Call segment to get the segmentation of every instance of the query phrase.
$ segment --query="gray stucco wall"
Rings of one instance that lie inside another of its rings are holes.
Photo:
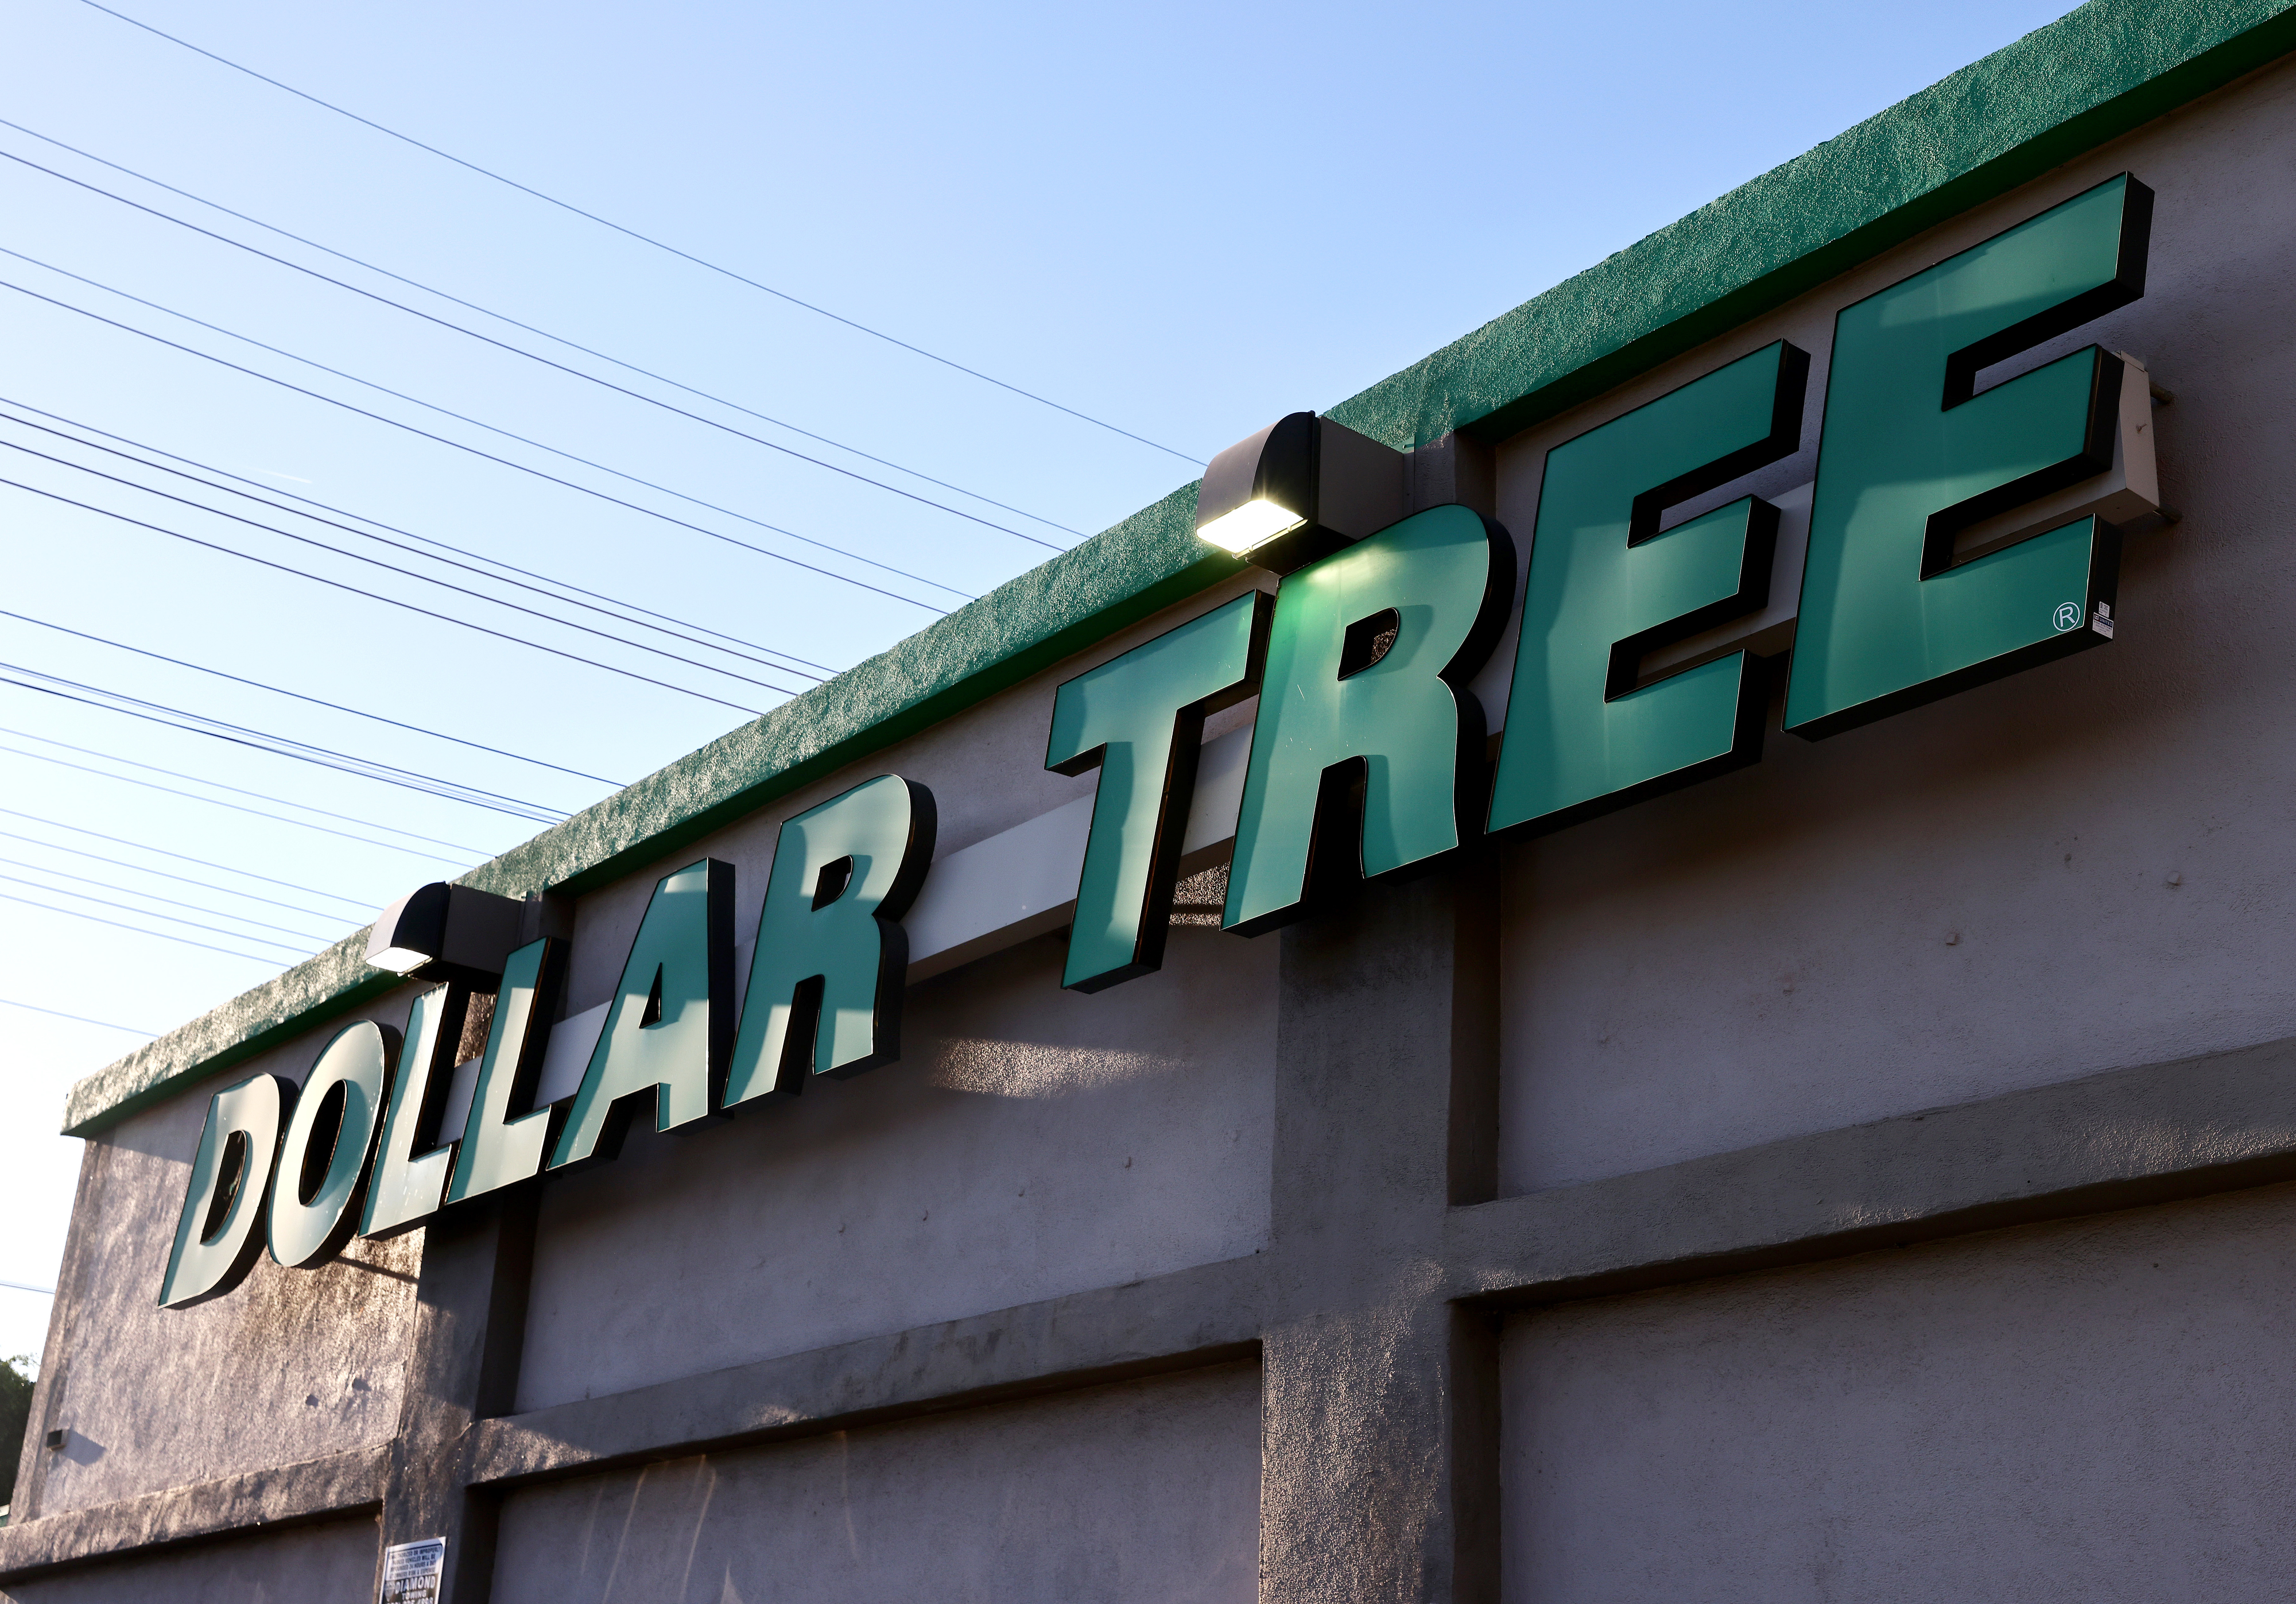
[[[2042,352],[2095,342],[2144,357],[2177,400],[2156,411],[2164,495],[2185,522],[2128,546],[2112,645],[1815,744],[1771,730],[1760,765],[1513,850],[1507,855],[1502,1187],[1518,1193],[2096,1072],[2296,1034],[2296,984],[2287,963],[2296,903],[2296,746],[2285,736],[2296,657],[2296,527],[2287,490],[2288,380],[2296,339],[2296,67],[2284,64],[1947,226],[1630,387],[1515,440],[1500,453],[1500,516],[1527,537],[1545,448],[1781,335],[1813,353],[1812,398],[1802,456],[1764,472],[1758,483],[1780,489],[1810,478],[1833,310],[2125,169],[2158,192],[2147,296]]]
[[[112,1604],[130,1599],[154,1604],[329,1604],[371,1600],[374,1585],[375,1526],[372,1518],[342,1520],[269,1533],[107,1564],[12,1584],[0,1592],[8,1604]]]
[[[1062,942],[1047,938],[912,989],[902,1061],[705,1130],[633,1135],[618,1162],[552,1184],[544,1200],[518,1402],[529,1408],[1253,1253],[1267,1233],[1275,948],[1187,927],[1174,930],[1163,972],[1089,998],[1060,990]]]
[[[759,1604],[772,1599],[811,1604],[879,1604],[890,1597],[955,1604],[1243,1604],[1258,1596],[1259,1420],[1258,1367],[1234,1365],[765,1448],[687,1459],[513,1494],[504,1511],[494,1604],[570,1604],[641,1599],[663,1604]]]
[[[305,1043],[277,1050],[204,1088],[136,1115],[90,1142],[70,1250],[18,1490],[19,1513],[59,1514],[176,1485],[308,1460],[390,1437],[398,1418],[402,1350],[422,1250],[421,1230],[386,1243],[354,1242],[340,1261],[312,1270],[284,1270],[264,1256],[238,1292],[187,1310],[164,1311],[156,1303],[209,1099],[215,1086],[264,1072],[302,1082],[328,1031]],[[384,999],[366,1016],[402,1024],[412,989]],[[49,1452],[38,1442],[50,1427],[68,1432],[64,1447]]]
[[[1513,1604],[1678,1600],[1710,1604],[1844,1604],[1851,1600],[2127,1601],[2286,1598],[2289,1510],[2296,1479],[2286,1448],[2296,1425],[2296,1189],[2282,1187],[1566,1308],[1513,1320],[1503,1341],[1504,1597]]]

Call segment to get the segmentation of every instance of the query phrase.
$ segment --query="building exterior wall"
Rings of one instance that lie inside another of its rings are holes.
[[[1250,1254],[1267,1239],[1275,950],[1199,929],[1176,931],[1164,972],[1092,998],[1060,990],[1061,941],[1047,937],[914,990],[901,1063],[812,1089],[794,1103],[696,1131],[633,1135],[616,1163],[551,1186],[542,1208],[518,1402],[529,1409]]]
[[[177,1312],[156,1304],[210,1090],[205,1088],[135,1116],[88,1144],[67,1257],[19,1480],[18,1509],[62,1514],[180,1485],[318,1458],[390,1439],[398,1422],[402,1353],[422,1252],[422,1231],[385,1242],[355,1241],[339,1260],[310,1271],[288,1271],[265,1258],[235,1296]],[[266,1056],[254,1070],[302,1082],[329,1031]],[[406,1000],[393,998],[372,1013],[396,1024],[405,1017]],[[47,1452],[40,1440],[50,1428],[66,1433],[63,1448]]]
[[[2296,1192],[2284,1186],[1555,1309],[1511,1320],[1504,1345],[1505,1600],[1554,1604],[1692,1598],[1724,1604],[1882,1600],[2054,1600],[2278,1597],[2286,1591],[2292,1477],[2284,1447],[2296,1421]]]
[[[1485,844],[1249,942],[1181,909],[1162,972],[1089,996],[1061,990],[1062,937],[1042,934],[908,988],[900,1062],[665,1137],[634,1131],[619,1158],[304,1272],[261,1263],[242,1288],[191,1312],[153,1306],[207,1098],[258,1071],[302,1077],[337,1020],[176,1090],[92,1137],[34,1419],[16,1525],[0,1535],[0,1586],[10,1600],[317,1598],[369,1592],[378,1543],[447,1534],[450,1600],[1182,1600],[2129,1599],[2275,1596],[2284,1571],[2285,1220],[2296,1182],[2296,986],[2289,979],[2293,746],[2279,734],[2296,574],[2279,473],[2296,300],[2296,57],[2089,149],[1509,440],[1429,442],[1414,465],[1420,500],[1484,506],[1528,548],[1548,449],[1782,336],[1814,358],[1800,452],[1710,497],[1785,493],[1812,478],[1834,311],[2126,169],[2158,193],[2148,294],[2013,366],[2095,341],[2143,357],[2177,399],[2156,412],[2165,494],[2184,521],[2128,547],[2113,644],[1815,744],[1771,733],[1763,763],[1534,842]],[[941,859],[1092,792],[1041,767],[1059,683],[1258,584],[1234,575],[681,846],[627,850],[625,871],[572,898],[569,1016],[606,1000],[656,879],[707,854],[736,866],[736,931],[753,930],[780,822],[879,772],[933,788]],[[1500,710],[1513,635],[1477,685]],[[397,1025],[414,993],[404,986],[364,1011]]]
[[[373,1592],[374,1528],[372,1520],[346,1520],[234,1539],[188,1551],[119,1560],[44,1578],[13,1583],[0,1594],[15,1604],[110,1604],[129,1598],[173,1604],[309,1604],[316,1600],[365,1598]]]
[[[1258,1595],[1259,1375],[1251,1365],[1223,1367],[733,1452],[669,1461],[513,1494],[504,1509],[496,1598],[503,1604],[579,1604],[641,1598],[664,1604],[801,1599],[818,1604],[873,1604],[891,1594],[982,1604],[1029,1598],[1086,1604],[1247,1604]]]
[[[2185,520],[2127,543],[2112,646],[1992,683],[1815,744],[1778,732],[1775,703],[1762,762],[1507,852],[1502,1170],[1508,1192],[1581,1180],[2117,1067],[2296,1034],[2296,990],[2287,983],[2296,860],[2286,798],[2296,790],[2296,747],[2278,736],[2296,644],[2280,621],[2296,589],[2280,433],[2258,421],[2285,416],[2296,235],[2296,65],[2283,63],[1933,231],[1621,391],[1518,437],[1498,455],[1501,520],[1528,531],[1545,449],[1781,336],[1812,353],[1811,394],[1800,453],[1745,481],[1773,494],[1812,478],[1834,311],[2126,169],[2157,192],[2147,294],[1986,376],[1988,383],[2090,342],[2136,354],[2177,399],[2155,411],[2164,498]]]

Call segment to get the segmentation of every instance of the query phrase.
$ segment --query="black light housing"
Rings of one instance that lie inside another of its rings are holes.
[[[1407,511],[1406,455],[1308,411],[1287,415],[1215,457],[1201,483],[1195,527],[1199,537],[1275,573],[1287,573],[1402,519]]]
[[[488,990],[499,982],[508,955],[518,944],[525,906],[523,901],[446,883],[433,883],[422,887],[387,908],[375,922],[366,951],[367,963],[412,979],[455,981]]]

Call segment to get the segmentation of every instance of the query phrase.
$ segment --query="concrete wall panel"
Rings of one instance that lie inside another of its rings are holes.
[[[0,1592],[6,1604],[317,1604],[328,1600],[363,1600],[373,1596],[378,1551],[375,1524],[371,1518],[332,1522],[189,1547],[17,1583]]]
[[[283,1270],[266,1255],[235,1292],[187,1310],[162,1310],[157,1300],[210,1095],[256,1073],[275,1073],[300,1083],[336,1025],[329,1025],[126,1121],[91,1141],[48,1346],[19,1486],[18,1518],[82,1509],[174,1486],[308,1460],[390,1437],[398,1423],[402,1352],[421,1256],[421,1230],[383,1244],[353,1241],[341,1259],[313,1270]],[[363,1013],[400,1026],[414,988],[404,988]],[[68,1434],[59,1451],[37,1445],[49,1426]]]
[[[892,1598],[920,1604],[1245,1604],[1258,1596],[1259,1370],[1241,1364],[751,1450],[693,1458],[512,1494],[504,1510],[493,1604],[576,1604],[642,1599],[659,1604],[877,1604]]]
[[[1949,1599],[2019,1604],[2281,1598],[2296,1548],[2286,1514],[2296,1484],[2285,1447],[2296,1425],[2296,1188],[2282,1187],[1541,1312],[1511,1320],[1502,1348],[1504,1597],[1513,1604],[1603,1604],[1693,1598],[1704,1604],[1844,1604]]]
[[[1501,514],[1521,535],[1530,530],[1544,448],[1783,334],[1811,349],[1821,385],[1834,310],[2124,169],[2158,191],[2148,296],[2045,348],[2044,356],[2092,341],[2142,355],[2178,399],[2156,413],[2164,494],[2185,521],[2128,546],[2113,644],[1814,744],[1771,730],[1762,764],[1513,849],[1508,857],[1502,1189],[1526,1191],[2120,1067],[2296,1034],[2296,988],[2285,958],[2296,936],[2296,746],[2277,736],[2296,661],[2296,519],[2285,493],[2284,378],[2296,350],[2296,68],[2283,64],[1952,223],[1599,403],[1521,436],[1500,454]],[[1803,455],[1760,476],[1772,491],[1811,476],[1817,417],[1812,405]]]
[[[633,1135],[619,1161],[552,1183],[543,1203],[519,1401],[528,1409],[1252,1253],[1267,1236],[1276,945],[1185,926],[1173,931],[1164,971],[1089,997],[1061,990],[1062,938],[1046,938],[911,989],[902,1063],[810,1087],[794,1104],[746,1109],[710,1129]]]

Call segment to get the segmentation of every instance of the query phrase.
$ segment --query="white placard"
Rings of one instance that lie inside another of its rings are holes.
[[[435,1604],[442,1590],[446,1540],[442,1536],[385,1548],[380,1604]]]

